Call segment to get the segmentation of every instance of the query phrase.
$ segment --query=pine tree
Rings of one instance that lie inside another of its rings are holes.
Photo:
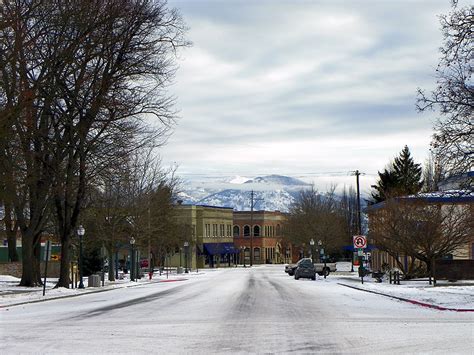
[[[378,172],[379,178],[376,185],[371,186],[374,190],[371,195],[373,201],[368,201],[370,205],[381,202],[389,198],[392,193],[392,191],[396,189],[397,185],[397,179],[392,169],[391,169],[386,169],[382,172]]]
[[[411,156],[408,146],[405,145],[404,149],[400,153],[399,157],[395,158],[393,165],[393,170],[397,180],[397,188],[401,195],[412,194],[416,194],[422,189],[423,183],[421,179],[422,173],[421,164],[416,164]]]
[[[370,204],[379,203],[391,197],[414,194],[418,193],[423,186],[421,165],[414,162],[408,147],[407,145],[394,160],[390,167],[382,172],[378,172],[379,178],[376,185],[371,186],[374,190],[372,193],[372,201],[369,201]]]

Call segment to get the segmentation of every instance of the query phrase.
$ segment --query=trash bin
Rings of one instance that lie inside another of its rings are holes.
[[[177,274],[182,274],[183,272],[183,267],[177,267]]]
[[[93,274],[88,277],[88,287],[100,287],[100,275]]]

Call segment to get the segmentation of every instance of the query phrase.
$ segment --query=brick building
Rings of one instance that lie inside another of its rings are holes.
[[[279,211],[234,211],[233,226],[233,234],[235,247],[240,250],[239,262],[250,264],[251,250],[251,246],[253,246],[253,264],[278,263],[286,263],[291,261],[291,246],[286,246],[283,240],[283,226],[286,219],[285,215]]]

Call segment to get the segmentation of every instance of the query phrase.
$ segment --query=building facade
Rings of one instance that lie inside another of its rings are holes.
[[[470,190],[447,190],[430,193],[421,193],[417,195],[399,197],[392,199],[398,203],[411,204],[416,204],[425,208],[436,208],[441,215],[451,214],[455,217],[450,220],[455,220],[457,213],[465,212],[467,210],[471,217],[471,221],[474,220],[474,192]],[[372,269],[377,270],[381,270],[385,267],[397,267],[403,264],[406,271],[409,265],[413,260],[409,257],[401,253],[395,257],[390,255],[385,251],[374,249],[371,256]],[[465,232],[468,233],[466,243],[461,245],[451,253],[444,256],[443,259],[462,260],[474,260],[474,233],[471,223],[466,226]],[[376,228],[376,223],[383,223],[384,214],[389,207],[386,201],[368,207],[367,212],[369,220],[369,238],[371,235],[371,231]],[[424,223],[423,220],[418,223]]]
[[[232,234],[233,218],[233,209],[231,208],[200,205],[185,205],[181,204],[176,206],[176,214],[180,224],[187,227],[190,231],[189,244],[187,251],[183,249],[180,253],[180,262],[183,263],[182,258],[188,258],[188,267],[193,268],[228,266],[234,265],[237,261],[238,250],[234,247]],[[177,265],[177,256],[175,256],[172,263]]]
[[[282,212],[278,211],[234,211],[233,228],[233,235],[235,247],[239,249],[240,253],[239,260],[241,264],[250,264],[251,252],[253,246],[253,260],[252,264],[265,264],[286,263],[291,261],[291,246],[284,243],[283,238],[283,228],[286,217]]]

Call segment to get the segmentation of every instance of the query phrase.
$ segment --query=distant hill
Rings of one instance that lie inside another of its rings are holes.
[[[185,203],[229,207],[239,211],[244,210],[250,210],[250,191],[254,189],[254,193],[255,202],[254,206],[255,210],[263,210],[287,212],[294,201],[300,190],[308,188],[311,185],[299,180],[291,177],[278,175],[267,175],[249,179],[245,179],[241,177],[231,177],[223,179],[216,179],[214,185],[208,178],[203,184],[190,184],[184,188],[182,192],[179,196]]]

